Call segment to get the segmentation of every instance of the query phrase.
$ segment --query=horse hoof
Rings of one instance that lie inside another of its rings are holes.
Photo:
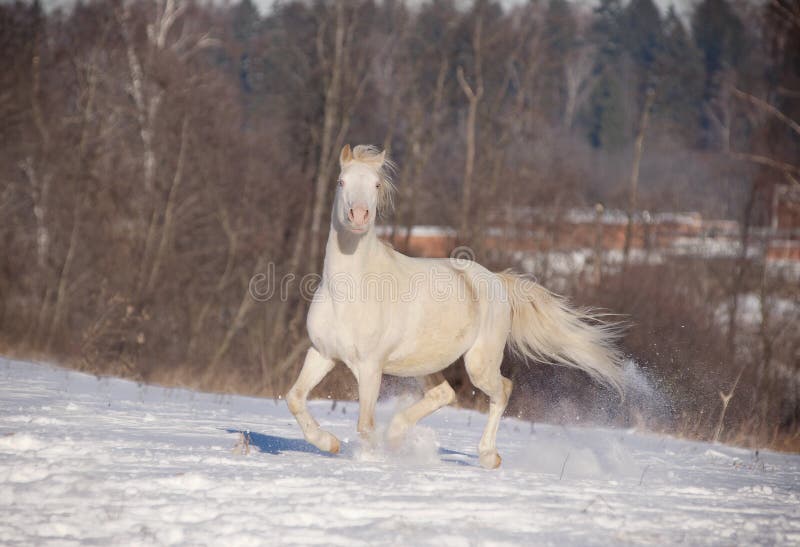
[[[488,451],[482,452],[479,456],[479,462],[481,466],[487,469],[495,469],[501,465],[502,460],[497,451]]]
[[[320,429],[315,435],[307,437],[306,440],[322,451],[337,454],[340,449],[340,444],[338,439],[333,435]]]

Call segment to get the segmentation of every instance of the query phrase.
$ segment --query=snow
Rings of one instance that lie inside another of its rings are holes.
[[[0,359],[0,544],[211,544],[234,545],[289,544],[361,545],[374,544],[471,545],[478,544],[605,545],[611,543],[658,544],[797,544],[800,540],[800,456],[691,442],[629,430],[565,427],[504,419],[497,439],[504,465],[494,472],[478,467],[476,448],[486,416],[455,408],[444,409],[413,430],[406,445],[395,453],[384,448],[378,439],[373,447],[362,445],[355,434],[356,402],[313,401],[311,408],[322,424],[343,439],[340,455],[325,455],[306,443],[282,401],[200,393],[142,385],[117,379],[102,379],[45,365]],[[385,427],[393,411],[409,400],[400,398],[381,402],[377,421]]]
[[[752,329],[758,329],[763,321],[762,308],[762,300],[758,293],[751,292],[740,293],[737,302],[737,321],[746,327]],[[768,314],[772,321],[789,322],[800,315],[800,299],[794,299],[771,296],[764,301],[768,309]],[[717,307],[714,314],[717,325],[727,325],[731,312],[731,300],[726,300]]]
[[[411,228],[411,233],[413,237],[443,237],[452,238],[458,234],[455,229],[445,226],[416,225]],[[382,237],[386,237],[392,235],[393,226],[389,225],[379,225],[375,227],[377,235]],[[396,234],[400,237],[405,237],[408,231],[408,227],[400,226],[395,226]]]

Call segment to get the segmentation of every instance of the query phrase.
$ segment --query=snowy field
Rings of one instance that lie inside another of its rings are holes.
[[[800,545],[800,456],[744,450],[622,430],[567,428],[504,419],[497,439],[504,466],[492,472],[477,466],[476,447],[485,419],[480,413],[448,408],[425,420],[399,454],[361,447],[355,432],[356,404],[318,401],[311,408],[322,424],[344,440],[340,456],[322,454],[305,442],[283,402],[158,388],[115,379],[101,379],[48,366],[0,359],[0,545],[43,545],[200,544],[233,545],[315,544],[336,545],[429,545],[786,544]],[[384,425],[399,403],[395,399],[380,404],[378,419]],[[249,430],[249,451],[240,443]]]

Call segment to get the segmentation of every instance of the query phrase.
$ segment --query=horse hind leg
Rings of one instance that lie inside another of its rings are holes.
[[[313,346],[308,351],[300,375],[286,397],[287,403],[290,410],[295,417],[302,430],[306,440],[321,450],[333,453],[338,453],[340,448],[339,440],[332,434],[322,429],[307,409],[306,401],[310,392],[330,371],[334,365],[333,361],[322,356]]]
[[[425,391],[423,398],[408,408],[396,414],[390,424],[387,433],[387,439],[390,445],[396,447],[400,445],[408,430],[425,417],[439,409],[456,401],[455,392],[446,380],[433,387],[426,389],[425,378],[416,378]]]
[[[489,396],[490,404],[487,423],[479,445],[479,462],[483,467],[491,469],[498,467],[502,462],[496,448],[496,437],[500,421],[508,402],[513,386],[512,382],[501,375],[500,370],[503,354],[503,345],[487,344],[476,343],[464,356],[465,366],[471,381],[474,385]]]

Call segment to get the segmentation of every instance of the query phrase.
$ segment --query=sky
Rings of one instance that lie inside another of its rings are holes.
[[[655,0],[663,15],[666,12],[670,5],[674,5],[679,14],[684,14],[689,11],[690,7],[694,2],[691,0]],[[252,0],[258,6],[262,14],[269,11],[275,0]],[[529,0],[500,0],[501,3],[507,6],[513,6],[527,2]],[[571,0],[575,3],[584,4],[589,6],[593,6],[599,3],[597,0]],[[455,0],[459,3],[468,5],[472,3],[472,0]],[[409,0],[410,5],[416,3],[422,0]]]

